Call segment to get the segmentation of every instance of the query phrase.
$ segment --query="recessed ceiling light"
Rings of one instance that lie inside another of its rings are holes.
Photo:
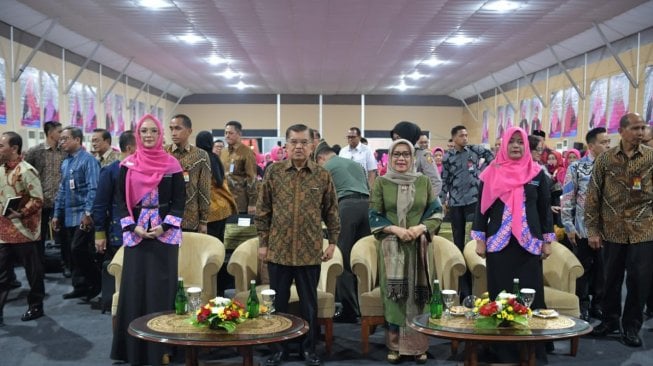
[[[200,42],[204,40],[204,38],[200,36],[193,34],[185,34],[187,35],[179,36],[178,37],[180,40],[190,44],[194,44]]]
[[[440,65],[445,63],[445,61],[439,59],[435,56],[431,56],[428,60],[424,61],[423,63],[428,66],[433,67]]]
[[[413,80],[418,80],[426,76],[420,73],[416,70],[409,74],[405,76]]]
[[[162,0],[141,0],[137,2],[140,6],[156,10],[157,9],[165,8],[174,6],[173,5],[173,4],[168,1]]]
[[[485,10],[503,12],[514,10],[520,7],[521,3],[516,1],[498,0],[496,1],[492,1],[483,6],[484,11]]]
[[[231,79],[240,75],[239,73],[234,71],[228,66],[225,71],[219,74],[220,75],[228,79]]]
[[[236,84],[234,85],[232,85],[240,90],[247,89],[245,88],[251,87],[250,85],[246,84],[241,80]]]
[[[217,55],[213,55],[208,58],[207,57],[207,62],[212,65],[218,65],[223,64],[228,62],[228,60]]]
[[[391,87],[392,88],[397,89],[401,91],[404,91],[408,89],[410,87],[404,82],[406,81],[402,78],[399,84]]]
[[[466,36],[459,35],[459,36],[452,37],[446,40],[445,42],[450,44],[459,45],[465,45],[474,42],[474,39]]]

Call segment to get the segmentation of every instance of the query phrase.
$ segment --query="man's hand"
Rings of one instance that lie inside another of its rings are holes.
[[[93,221],[91,217],[92,216],[84,215],[81,220],[80,227],[80,229],[86,231],[90,231],[93,226]]]
[[[561,210],[561,206],[551,206],[551,209],[553,213],[558,214],[559,214]]]
[[[58,218],[54,217],[53,217],[51,221],[52,230],[56,232],[58,232],[61,228]]]
[[[248,214],[251,215],[255,215],[256,213],[256,206],[248,206],[247,211]]]
[[[258,256],[259,260],[264,261],[264,262],[267,261],[267,247],[259,247],[258,250]]]
[[[596,250],[600,249],[603,245],[602,244],[602,240],[600,236],[598,235],[594,236],[590,236],[588,239],[588,243],[591,248]]]
[[[575,232],[570,232],[572,233],[567,233],[567,236],[568,240],[573,244],[571,245],[577,246],[576,237],[576,236]]]
[[[16,211],[13,209],[9,208],[10,214],[6,216],[9,220],[11,220],[15,218],[19,218],[18,219],[22,218],[22,214],[20,212]]]
[[[198,228],[198,232],[200,233],[207,234],[207,224],[199,224]]]
[[[100,253],[104,253],[106,249],[106,239],[95,239],[95,247],[97,252]]]
[[[476,254],[482,258],[485,258],[486,256],[486,242],[482,240],[476,240],[476,248],[475,250]]]
[[[333,258],[333,254],[335,250],[336,245],[332,243],[330,243],[320,259],[324,262],[329,260]]]

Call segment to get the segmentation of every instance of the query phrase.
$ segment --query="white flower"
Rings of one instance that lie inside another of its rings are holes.
[[[217,297],[212,300],[212,302],[217,306],[228,306],[231,301],[230,299],[222,297]]]
[[[224,312],[224,306],[219,306],[221,307],[213,307],[212,309],[212,313],[215,314],[220,314]]]

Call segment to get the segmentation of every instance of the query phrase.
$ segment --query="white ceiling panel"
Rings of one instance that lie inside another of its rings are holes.
[[[516,61],[529,73],[556,64],[546,47],[551,44],[563,60],[599,47],[604,43],[593,28],[596,21],[611,42],[653,26],[653,2],[642,0],[518,0],[519,8],[503,14],[483,9],[488,0],[242,0],[238,1],[200,0],[168,0],[170,7],[152,10],[139,6],[139,0],[0,0],[0,20],[37,36],[44,34],[53,17],[58,23],[46,39],[85,57],[91,53],[97,41],[102,41],[102,46],[93,59],[118,71],[133,57],[134,61],[127,71],[129,77],[144,81],[153,73],[150,84],[163,91],[171,82],[170,93],[179,97],[188,89],[190,93],[240,93],[234,86],[239,81],[252,86],[241,92],[249,93],[312,94],[388,94],[449,95],[460,97],[475,95],[472,84],[481,92],[494,87],[495,83],[489,76],[492,72],[501,84],[521,77]],[[240,76],[230,80],[218,74],[226,70],[227,64],[211,65],[206,60],[211,54],[229,59],[229,67]],[[445,40],[458,35],[473,37],[475,42],[464,46],[449,45]],[[423,63],[433,55],[447,63],[432,68]],[[191,46],[178,38],[188,34],[198,35],[199,41]],[[402,92],[394,88],[403,79],[410,88]],[[404,77],[416,71],[424,76],[418,81]]]

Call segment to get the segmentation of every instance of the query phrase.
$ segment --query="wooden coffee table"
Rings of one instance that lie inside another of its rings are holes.
[[[240,324],[234,332],[228,333],[224,330],[212,330],[205,327],[198,327],[191,324],[188,315],[176,315],[171,311],[151,314],[138,318],[131,322],[128,331],[130,335],[148,341],[185,347],[186,361],[187,366],[198,366],[197,356],[199,347],[237,347],[243,357],[243,366],[253,366],[253,346],[281,342],[299,337],[307,333],[309,327],[306,321],[298,317],[288,314],[276,313],[267,318],[263,317],[252,319]]]
[[[413,319],[409,326],[419,332],[427,335],[451,340],[455,343],[461,341],[465,341],[465,365],[475,366],[478,362],[477,357],[477,348],[479,343],[488,342],[517,342],[521,344],[521,365],[535,365],[535,346],[538,342],[571,339],[571,355],[575,356],[578,346],[579,337],[592,331],[591,325],[583,320],[562,315],[555,318],[544,319],[534,318],[530,319],[528,329],[512,328],[478,329],[474,328],[474,320],[470,320],[463,317],[455,317],[437,320],[436,323],[429,322],[429,314],[422,314]]]

